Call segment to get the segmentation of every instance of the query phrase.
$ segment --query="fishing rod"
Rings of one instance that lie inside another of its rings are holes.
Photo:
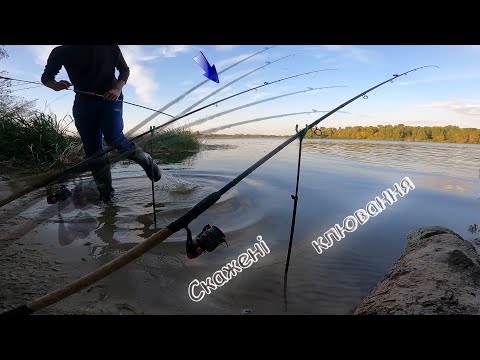
[[[313,110],[310,112],[300,112],[281,114],[267,116],[244,121],[238,122],[204,130],[199,133],[204,134],[208,134],[216,132],[222,130],[251,123],[256,122],[272,119],[291,116],[298,115],[302,115],[309,114],[307,115],[318,113],[326,113],[329,111],[323,111]],[[348,113],[343,111],[339,111],[339,113]]]
[[[111,152],[121,146],[121,144],[117,144],[107,149],[102,151],[64,170],[60,170],[34,184],[31,185],[15,193],[0,201],[0,208],[26,194],[39,188],[43,187],[56,180],[72,172],[82,172],[87,171],[87,166],[92,160],[105,155]],[[248,89],[211,103],[178,117],[172,119],[161,125],[155,127],[128,140],[130,141],[134,141],[150,133],[166,126],[185,117],[217,104],[248,92],[286,80],[327,70],[316,70],[294,75],[273,81],[269,82],[264,82],[264,84]]]
[[[295,129],[297,134],[299,134],[299,144],[298,155],[297,168],[296,183],[295,194],[290,196],[294,202],[290,233],[286,264],[284,274],[284,304],[285,312],[287,309],[287,288],[288,272],[293,241],[294,235],[296,216],[297,207],[298,203],[298,194],[300,175],[301,164],[302,146],[303,140],[308,130],[307,125],[304,130],[298,131],[298,124]]]
[[[116,101],[120,101],[127,104],[142,108],[166,115],[172,118],[174,118],[175,117],[171,115],[161,111],[148,107],[134,103],[123,100],[118,100]],[[30,81],[19,79],[1,76],[0,75],[0,79],[8,80],[13,81],[17,81],[25,83],[35,84],[43,86],[47,86],[46,85],[40,82],[36,81]],[[82,91],[80,90],[67,88],[66,90],[72,91],[78,93],[87,95],[97,97],[104,99],[104,96],[93,92]]]
[[[194,86],[171,101],[160,109],[159,111],[164,111],[181,100],[189,94],[199,88],[204,84],[211,80],[207,79]],[[266,47],[262,50],[258,52],[244,58],[236,62],[217,73],[219,75],[240,64],[243,62],[256,56],[279,45],[273,45],[275,46]],[[141,122],[128,131],[125,135],[128,136],[132,134],[158,116],[158,113],[156,113],[151,115]]]
[[[327,87],[311,88],[307,88],[306,90],[302,90],[264,99],[242,105],[237,107],[208,116],[202,119],[197,120],[185,125],[183,129],[187,129],[193,126],[199,125],[213,119],[235,111],[239,110],[256,105],[262,103],[275,100],[281,98],[298,94],[319,90],[331,88],[348,87],[346,86],[325,86]]]
[[[199,100],[195,103],[191,105],[184,110],[179,114],[176,116],[180,116],[195,108],[197,106],[202,103],[209,98],[213,96],[224,89],[246,77],[268,66],[285,59],[289,57],[297,55],[298,54],[291,54],[286,56],[285,56],[275,60],[266,62],[267,63],[263,65],[243,75],[242,75],[226,84],[218,89],[212,92],[203,98]],[[336,69],[327,69],[330,70],[338,70]]]
[[[224,186],[219,190],[210,194],[190,209],[189,211],[154,234],[115,259],[105,264],[96,270],[74,281],[62,288],[35,299],[15,308],[1,314],[3,315],[25,315],[30,314],[56,303],[76,293],[102,279],[133,261],[175,233],[182,229],[186,229],[189,235],[188,225],[194,220],[218,201],[222,195],[235,186],[247,176],[283,149],[302,135],[303,131],[297,133],[278,146],[244,171]],[[349,104],[361,97],[368,98],[366,94],[397,78],[418,70],[430,67],[439,67],[432,65],[427,65],[410,70],[400,74],[396,74],[392,77],[376,85],[346,101],[329,112],[305,127],[305,132],[314,127],[319,123]]]

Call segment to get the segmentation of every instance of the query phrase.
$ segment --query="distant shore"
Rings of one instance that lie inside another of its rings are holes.
[[[237,139],[246,138],[288,138],[293,135],[272,135],[250,134],[233,134],[235,135],[227,134],[196,134],[196,137],[201,139],[218,138],[228,138],[232,139],[239,138]],[[407,142],[430,143],[446,143],[469,144],[473,143],[461,142],[445,141],[423,140],[403,140],[381,139],[361,139],[327,138],[320,138],[310,138],[310,139],[333,140],[338,140],[365,141],[386,141]]]
[[[353,140],[368,140],[421,142],[440,142],[451,143],[474,144],[480,144],[480,129],[474,128],[462,128],[453,125],[441,126],[412,126],[401,124],[395,125],[359,126],[354,126],[334,128],[318,127],[314,133],[311,129],[307,131],[305,138],[328,139]],[[203,134],[198,131],[195,134],[199,137],[205,138],[214,137],[247,138],[270,137],[289,137],[292,135],[262,135],[240,134],[231,135],[221,134],[213,134],[219,131],[239,125],[238,123],[205,130]]]

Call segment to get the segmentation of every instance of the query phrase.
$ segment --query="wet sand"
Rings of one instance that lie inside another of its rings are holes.
[[[88,178],[80,187],[84,198],[50,205],[46,204],[45,189],[37,190],[0,209],[0,264],[0,312],[16,307],[59,288],[96,269],[134,246],[136,242],[114,240],[118,224],[123,221],[123,226],[139,233],[138,221],[143,224],[140,234],[143,239],[154,233],[152,215],[147,205],[143,215],[121,220],[115,219],[119,207],[103,205],[96,201],[97,193],[92,181]],[[205,278],[195,276],[189,268],[198,266],[189,262],[185,254],[185,244],[182,240],[161,244],[135,261],[99,282],[60,302],[34,314],[107,314],[123,315],[132,314],[241,314],[244,309],[251,308],[252,296],[235,290],[235,285],[227,291],[218,291],[208,296],[200,303],[193,303],[187,295],[188,284],[195,278],[203,280],[224,265],[215,262],[207,266],[203,261]],[[268,313],[278,311],[267,301],[260,301],[256,306],[257,311]],[[1,196],[7,196],[12,190],[7,182],[0,182]],[[256,274],[253,266],[249,276],[238,276],[237,285],[247,280]],[[188,183],[177,183],[173,192],[183,193]],[[220,204],[219,210],[229,206]]]

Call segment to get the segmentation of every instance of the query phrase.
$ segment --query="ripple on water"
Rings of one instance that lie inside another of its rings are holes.
[[[81,245],[88,241],[99,247],[107,246],[124,250],[126,244],[135,245],[184,214],[205,197],[219,189],[231,180],[231,176],[212,173],[205,174],[191,172],[186,170],[181,172],[163,172],[162,179],[155,184],[155,197],[157,220],[157,231],[153,222],[151,184],[149,179],[134,172],[114,172],[115,201],[110,207],[95,200],[98,196],[95,185],[91,179],[84,181],[72,181],[68,186],[76,194],[75,198],[46,208],[42,201],[35,204],[22,215],[38,223],[43,222],[48,223],[49,231],[58,231],[59,246],[74,245]],[[196,220],[191,223],[190,228],[194,234],[198,234],[206,223],[219,224],[226,235],[235,231],[240,231],[260,221],[263,215],[262,207],[257,204],[256,196],[262,185],[253,181],[246,180],[224,195],[209,209]],[[185,241],[185,231],[182,230],[170,237],[166,242],[176,243]],[[41,219],[37,218],[40,213]]]

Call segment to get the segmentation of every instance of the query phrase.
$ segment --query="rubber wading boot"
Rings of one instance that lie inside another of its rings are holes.
[[[151,156],[143,151],[136,143],[133,148],[127,152],[127,159],[131,160],[135,162],[141,166],[144,170],[149,179],[152,180],[152,165],[153,167],[153,181],[156,182],[161,179],[161,172],[159,168],[155,163]]]
[[[98,190],[100,194],[100,200],[107,202],[111,201],[114,196],[115,192],[112,186],[112,182],[111,169],[110,164],[108,159],[104,158],[100,158],[90,161],[90,168]]]

